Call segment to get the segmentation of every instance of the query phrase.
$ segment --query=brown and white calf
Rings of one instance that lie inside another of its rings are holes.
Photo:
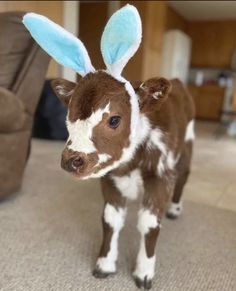
[[[123,226],[126,214],[126,199],[135,200],[139,195],[143,195],[141,209],[139,210],[137,227],[141,235],[140,247],[133,276],[138,287],[150,288],[154,277],[155,263],[155,246],[160,231],[161,221],[170,200],[172,201],[167,212],[168,218],[175,218],[179,216],[182,210],[181,195],[189,173],[192,150],[192,143],[194,136],[194,109],[192,100],[180,81],[176,79],[169,81],[163,78],[152,78],[143,83],[132,88],[129,82],[124,82],[115,78],[104,70],[88,74],[79,80],[77,84],[61,79],[54,80],[52,84],[56,93],[68,108],[67,124],[69,135],[68,141],[62,155],[61,167],[81,179],[86,179],[92,177],[101,177],[102,190],[105,202],[102,220],[103,226],[103,240],[95,269],[93,273],[95,277],[102,278],[116,271],[116,263],[118,255],[118,241],[119,233]],[[135,89],[137,102],[134,101],[133,88]]]

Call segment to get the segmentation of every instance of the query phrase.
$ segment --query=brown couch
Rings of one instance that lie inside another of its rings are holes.
[[[21,22],[24,12],[8,12],[6,13],[0,13],[0,199],[20,189],[24,170],[26,163],[29,151],[34,112],[36,108],[44,82],[47,69],[50,58],[45,54],[33,40]]]

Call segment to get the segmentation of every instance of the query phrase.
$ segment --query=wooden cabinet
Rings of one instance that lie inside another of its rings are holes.
[[[108,12],[108,8],[109,3],[106,1],[80,1],[80,5],[79,32],[79,37],[84,43],[89,53],[89,55],[95,68],[100,69],[106,69],[100,51],[100,44],[101,36],[107,21],[109,17]]]
[[[236,21],[205,21],[201,22],[188,22],[187,27],[187,34],[191,37],[192,41],[192,48],[191,65],[194,67],[211,67],[226,68],[230,68],[231,64],[231,61],[236,44]]]
[[[194,100],[196,108],[196,118],[199,119],[212,120],[216,120],[216,121],[220,119],[223,102],[225,89],[217,85],[205,85],[199,86],[193,85],[189,85],[188,88]]]

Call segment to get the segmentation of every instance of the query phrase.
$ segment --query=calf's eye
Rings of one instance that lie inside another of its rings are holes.
[[[120,123],[121,117],[119,116],[114,116],[110,117],[108,122],[109,126],[109,127],[114,129],[118,127]]]

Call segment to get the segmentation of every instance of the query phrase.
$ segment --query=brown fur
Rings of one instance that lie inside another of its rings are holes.
[[[70,99],[75,87],[75,83],[59,78],[58,79],[52,80],[51,85],[54,90],[54,91],[64,105],[67,107],[69,104]]]
[[[78,157],[78,156],[82,158],[84,162],[80,169],[80,177],[83,177],[88,175],[88,174],[93,172],[94,168],[98,161],[98,155],[95,153],[93,153],[85,155],[84,153],[73,151],[70,149],[68,149],[67,147],[63,150],[61,162],[61,167],[66,171],[74,173],[76,176],[76,173],[72,167],[72,163],[71,162],[73,159]]]
[[[103,242],[100,249],[99,256],[100,257],[106,257],[110,249],[110,245],[113,233],[113,229],[109,224],[105,222],[104,217],[102,217],[103,233]]]
[[[140,108],[141,112],[146,113],[152,112],[155,111],[159,111],[162,105],[166,100],[171,89],[171,83],[167,80],[163,78],[152,78],[143,83],[136,91],[136,92],[139,96],[139,100]],[[156,92],[158,92],[161,94],[157,97],[158,101],[154,98],[153,97]]]
[[[114,185],[111,179],[107,178],[108,179],[102,178],[101,179],[102,191],[104,198],[105,203],[104,207],[105,209],[106,203],[108,203],[114,206],[118,209],[120,207],[124,208],[126,203],[126,199],[120,195],[119,191],[117,189]],[[110,244],[113,232],[113,228],[108,225],[105,221],[103,216],[102,215],[103,231],[103,241],[100,248],[99,257],[105,257],[109,251],[110,249]]]
[[[151,228],[148,234],[145,235],[145,245],[147,252],[147,256],[148,258],[153,257],[153,256],[155,252],[155,248],[158,235],[159,235],[160,227],[155,227],[157,228]]]
[[[184,141],[185,132],[187,123],[194,118],[194,106],[191,97],[183,87],[182,83],[175,78],[171,83],[172,88],[167,99],[157,111],[155,110],[145,115],[149,118],[153,128],[157,127],[167,134],[165,137],[165,142],[168,148],[175,154],[181,153],[185,151],[186,144]],[[146,142],[138,148],[134,157],[130,162],[114,170],[111,174],[113,175],[122,176],[128,173],[132,170],[138,167],[140,162],[142,161],[141,168],[144,176],[155,175],[157,165],[161,154],[158,148],[147,150],[147,144]],[[151,162],[151,168],[147,167]]]
[[[192,142],[189,142],[185,145],[184,150],[184,151],[177,165],[176,164],[176,169],[178,173],[176,180],[176,183],[174,191],[172,200],[174,203],[178,203],[180,200],[183,190],[183,188],[185,184],[187,181],[190,171],[190,165],[192,153]]]
[[[121,116],[121,122],[120,126],[116,129],[109,128],[106,124],[108,123],[108,114],[106,114],[101,122],[94,128],[93,132],[92,139],[96,147],[100,153],[106,153],[110,155],[115,158],[112,160],[118,160],[120,157],[124,148],[129,146],[129,142],[130,128],[126,125],[130,123],[130,117],[131,109],[128,97],[126,94],[114,97],[110,99],[110,112],[111,110],[110,116],[117,115]]]
[[[127,96],[127,92],[126,92],[123,84],[115,79],[111,76],[102,71],[95,73],[96,74],[91,73],[80,79],[74,90],[69,107],[69,119],[72,123],[78,119],[83,120],[87,118],[95,111],[100,108],[105,107],[110,100],[114,98],[120,98],[120,96]]]

